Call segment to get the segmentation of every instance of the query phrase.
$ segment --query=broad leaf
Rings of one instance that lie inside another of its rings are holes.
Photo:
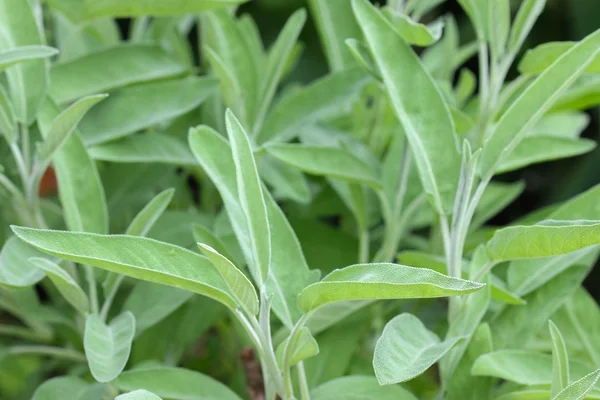
[[[154,224],[167,208],[173,197],[175,190],[173,189],[167,189],[154,197],[136,216],[130,224],[126,232],[127,235],[138,236],[146,236]]]
[[[62,268],[57,264],[47,259],[35,257],[37,258],[30,258],[29,261],[38,268],[42,270],[50,279],[65,299],[79,311],[84,315],[89,312],[89,304],[88,297],[69,273]]]
[[[209,261],[204,257],[183,248],[151,239],[122,235],[103,235],[69,232],[41,230],[19,227],[12,228],[22,240],[47,253],[69,260],[93,266],[137,278],[189,290],[213,298],[234,309],[236,305],[221,277]]]
[[[442,342],[436,334],[427,329],[417,317],[411,314],[405,313],[394,318],[386,324],[382,334],[377,342],[373,358],[373,365],[378,382],[382,385],[388,385],[406,381],[416,377],[424,372],[443,357],[462,337],[451,337]]]
[[[42,45],[32,45],[28,46],[17,47],[2,51],[0,51],[0,71],[19,63],[26,61],[50,57],[57,54],[58,50],[54,48]]]
[[[59,103],[69,102],[84,96],[112,90],[124,86],[154,80],[162,79],[182,74],[187,69],[171,55],[157,46],[142,44],[125,44],[87,54],[78,58],[54,65],[50,72],[51,83],[49,91],[52,98]]]
[[[527,51],[517,67],[522,74],[537,74],[541,73],[565,53],[575,46],[576,42],[549,42],[538,46],[533,49]],[[600,73],[600,56],[599,55],[590,63],[585,73]]]
[[[34,392],[31,400],[53,400],[65,398],[69,398],[78,399],[80,394],[85,391],[89,384],[79,377],[73,376],[63,376],[61,377],[56,377],[48,380],[41,384]]]
[[[311,395],[311,400],[341,400],[368,399],[389,400],[416,400],[417,398],[407,390],[397,385],[384,386],[380,386],[375,378],[371,376],[361,376],[355,375],[342,377],[325,383],[312,390]]]
[[[162,400],[161,398],[150,392],[146,390],[140,389],[142,390],[135,390],[131,392],[117,396],[114,400]]]
[[[557,393],[564,389],[569,383],[569,361],[566,344],[565,343],[561,333],[557,326],[550,319],[549,323],[549,327],[553,345],[552,350],[552,397],[555,397]]]
[[[247,0],[171,0],[166,3],[161,0],[152,0],[141,2],[134,0],[106,0],[99,2],[92,0],[83,0],[82,18],[89,19],[109,17],[121,17],[142,16],[149,15],[154,16],[177,15],[189,13],[197,13],[209,9],[233,6],[244,2]]]
[[[199,398],[207,400],[241,400],[238,396],[226,386],[212,378],[195,371],[179,368],[155,366],[135,369],[129,371],[123,372],[114,383],[117,388],[125,391],[143,389],[147,390],[161,397],[169,399],[194,399]]]
[[[131,312],[124,312],[112,320],[107,326],[97,314],[89,315],[86,321],[84,336],[84,347],[90,370],[94,378],[100,382],[109,382],[116,378],[123,370],[129,358],[131,347],[135,332],[135,318]]]
[[[595,371],[572,383],[556,395],[552,400],[579,400],[584,398],[593,388],[600,378],[600,369]]]
[[[385,299],[428,298],[469,294],[485,286],[478,283],[450,277],[428,269],[409,267],[397,264],[381,263],[377,264],[358,264],[334,271],[320,281],[305,288],[298,296],[298,307],[306,313],[311,312],[330,303],[352,300]]]
[[[455,134],[448,106],[433,79],[426,71],[413,50],[399,38],[394,29],[375,8],[364,0],[353,0],[354,11],[378,66],[381,71],[385,85],[390,95],[394,110],[402,125],[409,141],[425,191],[437,212],[443,214],[450,212],[457,188],[460,165],[460,157],[457,147]],[[420,93],[416,98],[413,93]]]
[[[44,257],[44,254],[32,247],[15,236],[11,236],[5,242],[0,253],[0,284],[17,287],[27,287],[35,284],[44,278],[44,272],[37,268],[29,259],[33,257]]]

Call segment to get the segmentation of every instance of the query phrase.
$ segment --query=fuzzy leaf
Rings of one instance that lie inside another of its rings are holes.
[[[45,273],[50,279],[65,299],[79,311],[84,315],[89,312],[89,302],[87,296],[74,279],[62,268],[57,264],[47,259],[36,257],[28,259],[30,262]]]

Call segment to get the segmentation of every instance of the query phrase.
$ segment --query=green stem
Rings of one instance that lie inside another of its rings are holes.
[[[97,289],[96,281],[93,268],[91,266],[85,265],[84,268],[85,268],[86,278],[88,282],[89,293],[88,293],[90,300],[92,313],[98,313],[99,309]]]
[[[111,285],[104,301],[102,308],[100,312],[100,316],[102,320],[106,320],[108,314],[113,301],[124,278],[124,275],[116,275],[114,279],[115,279],[114,284]]]
[[[362,230],[359,234],[359,263],[363,264],[368,262],[369,260],[370,245],[369,232],[368,230]]]
[[[300,362],[299,362],[297,366],[298,380],[300,388],[300,390],[301,400],[310,400],[310,391],[306,376],[305,369],[302,361]]]
[[[0,324],[0,335],[10,336],[27,340],[41,342],[49,342],[50,338],[33,330],[28,329],[24,327],[19,326],[9,325]]]
[[[11,143],[9,147],[10,147],[14,159],[22,182],[23,190],[27,190],[28,185],[28,181],[29,171],[27,165],[24,160],[20,149],[15,143]]]
[[[29,129],[27,125],[28,124],[21,124],[21,138],[23,154],[24,162],[26,166],[32,165],[30,163],[31,159],[30,146],[30,140]]]
[[[72,361],[85,363],[87,360],[84,354],[75,350],[49,346],[35,345],[25,345],[21,346],[16,346],[7,348],[0,353],[0,354],[4,356],[8,355],[25,354],[45,355]]]

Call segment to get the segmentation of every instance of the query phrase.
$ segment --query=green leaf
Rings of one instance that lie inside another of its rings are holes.
[[[477,206],[475,215],[469,229],[474,230],[482,225],[491,218],[496,215],[520,196],[525,188],[525,184],[522,182],[518,182],[510,184],[491,182],[490,183],[484,192]]]
[[[176,117],[194,109],[206,99],[217,88],[217,82],[211,78],[202,78],[191,77],[183,79],[145,84],[121,89],[113,93],[109,99],[87,114],[81,123],[80,128],[83,133],[84,142],[89,145],[101,143],[116,139],[130,134],[170,118]]]
[[[138,83],[167,78],[179,75],[186,71],[185,65],[181,64],[171,55],[157,46],[145,44],[123,44],[118,46],[105,49],[87,54],[81,57],[54,65],[50,72],[51,83],[49,91],[50,95],[56,102],[61,103],[69,102],[84,96],[113,90],[120,87]]]
[[[287,337],[278,347],[276,351],[276,355],[278,363],[282,369],[288,368],[295,365],[299,362],[319,354],[319,345],[311,334],[309,329],[305,327],[298,329],[296,336],[291,337]]]
[[[35,257],[44,257],[44,254],[20,240],[15,236],[11,236],[5,242],[0,253],[0,284],[17,287],[27,287],[35,284],[44,278],[45,274],[32,263],[28,259]]]
[[[551,110],[553,112],[567,110],[584,110],[600,103],[600,77],[597,75],[583,76],[564,93],[554,105]]]
[[[563,332],[570,335],[573,334],[581,345],[589,360],[595,365],[600,364],[600,309],[594,298],[583,289],[578,289],[567,301],[562,309],[566,313],[569,324],[563,328]]]
[[[373,77],[381,82],[381,73],[378,67],[372,57],[369,48],[363,43],[356,39],[350,38],[345,41],[346,45],[349,49],[357,63],[367,72]]]
[[[260,159],[259,168],[260,174],[263,180],[274,189],[274,196],[277,198],[284,198],[293,200],[300,203],[307,204],[311,198],[311,191],[306,176],[299,169],[280,161],[273,157],[266,155]]]
[[[214,249],[206,244],[198,243],[199,246],[204,255],[210,260],[217,269],[223,278],[231,292],[240,306],[247,312],[252,315],[256,315],[259,310],[259,304],[257,295],[254,287],[248,279],[230,260],[226,258]]]
[[[354,64],[351,56],[344,46],[344,41],[348,38],[360,38],[361,32],[352,12],[351,3],[346,0],[309,0],[308,3],[312,16],[317,28],[328,64],[331,71],[338,72],[354,66]]]
[[[576,156],[592,151],[597,146],[594,141],[586,139],[571,139],[548,136],[525,137],[517,146],[512,153],[503,160],[495,171],[499,174],[519,169],[533,164],[565,158]]]
[[[540,74],[566,52],[576,45],[576,42],[547,42],[527,51],[521,60],[518,66],[519,71],[523,74]],[[595,59],[591,62],[585,72],[588,73],[600,73],[600,56],[597,55]]]
[[[17,64],[8,68],[5,72],[8,83],[9,91],[18,121],[28,125],[32,123],[46,93],[48,80],[47,61],[43,59],[37,59],[24,63]],[[42,27],[38,26],[36,18],[31,3],[18,0],[1,0],[0,5],[0,25],[2,29],[0,36],[0,50],[9,50],[25,46],[37,46],[45,44],[42,35]]]
[[[532,28],[545,6],[547,0],[525,0],[522,2],[511,29],[508,45],[509,52],[516,54],[519,50],[530,32]]]
[[[53,166],[56,173],[59,190],[59,196],[62,207],[67,228],[72,231],[99,233],[103,234],[108,232],[108,211],[104,191],[96,165],[90,157],[78,131],[76,130],[57,153],[53,157]],[[42,107],[38,116],[38,124],[43,137],[45,137],[51,128],[52,121],[59,115],[59,108],[48,99]]]
[[[49,46],[39,45],[31,45],[29,46],[25,46],[17,47],[2,51],[0,51],[0,71],[19,63],[26,61],[47,58],[58,54],[58,50]]]
[[[41,384],[34,392],[31,400],[52,400],[68,398],[78,399],[80,394],[88,387],[88,383],[76,376],[63,376],[61,377],[56,377],[48,380]]]
[[[167,189],[157,195],[139,212],[130,224],[126,232],[127,235],[136,236],[146,236],[154,224],[167,208],[173,197],[175,190],[171,188],[172,189]]]
[[[0,134],[1,132],[9,143],[14,143],[18,137],[18,132],[16,123],[16,119],[17,119],[13,105],[10,99],[8,94],[2,85],[0,85]]]
[[[552,397],[555,397],[557,393],[564,389],[569,383],[569,362],[567,348],[561,333],[557,326],[549,319],[549,327],[553,345],[552,356]]]
[[[427,25],[415,21],[406,15],[389,8],[384,9],[384,14],[388,21],[393,25],[397,32],[406,43],[423,47],[428,46],[438,41],[441,37],[444,24],[443,19],[439,19]]]
[[[114,383],[117,388],[125,391],[143,389],[147,390],[161,397],[171,399],[195,399],[199,398],[207,400],[241,400],[238,396],[226,386],[212,378],[195,371],[179,368],[155,366],[135,369],[129,371],[123,372]]]
[[[355,375],[342,377],[325,383],[312,390],[311,395],[311,400],[342,400],[367,399],[390,400],[416,400],[417,398],[410,392],[397,385],[384,386],[380,386],[375,378],[371,376],[361,376]]]
[[[123,370],[129,358],[132,342],[134,337],[136,320],[132,313],[128,312],[124,312],[112,320],[107,326],[97,314],[93,314],[87,317],[84,335],[84,347],[90,370],[94,378],[100,382],[109,382],[116,378]]]
[[[489,17],[488,19],[490,4],[491,2],[487,0],[458,0],[458,1],[469,17],[475,28],[478,37],[489,41]]]
[[[42,230],[20,227],[13,227],[14,232],[24,241],[45,252],[69,260],[130,276],[135,278],[177,287],[210,297],[234,309],[236,305],[220,275],[206,258],[183,248],[151,239],[122,235],[104,235],[70,232]]]
[[[155,163],[177,165],[195,165],[196,161],[186,144],[179,139],[162,133],[150,133],[146,134],[137,134],[93,146],[89,150],[90,155],[97,160],[124,163]]]
[[[152,0],[141,2],[134,0],[104,0],[100,2],[93,0],[83,0],[82,18],[87,19],[91,19],[109,17],[122,17],[143,16],[147,15],[152,16],[159,16],[178,15],[190,13],[196,13],[210,9],[232,6],[245,2],[247,0],[171,0],[166,3],[160,0]]]
[[[457,147],[456,139],[449,109],[433,79],[426,71],[413,50],[398,37],[394,29],[375,9],[364,0],[353,0],[354,11],[378,66],[382,73],[385,85],[390,95],[394,110],[403,127],[410,144],[420,174],[424,189],[437,212],[443,214],[450,212],[456,194],[461,159]],[[420,93],[417,98],[413,93]]]
[[[123,305],[122,311],[130,311],[135,318],[136,323],[135,336],[137,337],[147,329],[155,325],[171,314],[180,307],[192,297],[193,293],[189,291],[145,281],[136,282],[136,284]]]
[[[487,22],[489,33],[489,41],[492,55],[496,60],[504,54],[505,48],[509,33],[511,19],[510,6],[510,0],[490,0],[488,7]]]
[[[238,261],[232,257],[228,251],[225,243],[218,237],[205,227],[195,223],[192,227],[192,231],[195,242],[203,243],[208,245],[214,249],[226,258],[234,262]]]
[[[320,281],[305,288],[298,296],[298,306],[305,314],[333,302],[353,300],[380,299],[431,298],[468,294],[482,288],[484,285],[478,283],[450,277],[431,270],[388,263],[375,263],[371,264],[358,264],[334,271]]]
[[[364,183],[376,188],[380,188],[381,184],[378,179],[376,173],[368,165],[348,151],[342,148],[319,146],[313,146],[298,144],[271,144],[266,147],[267,152],[276,158],[286,163],[311,174],[328,176],[356,183]]]
[[[232,152],[236,173],[237,186],[239,197],[239,201],[247,222],[250,235],[250,241],[253,257],[254,276],[262,290],[263,283],[267,281],[271,260],[271,240],[269,230],[269,222],[263,193],[262,184],[259,176],[250,141],[242,126],[229,109],[226,113],[226,123],[229,140],[232,148]]]
[[[563,221],[547,220],[537,225],[527,226],[513,226],[497,230],[492,238],[486,245],[491,261],[497,263],[510,260],[547,257],[569,253],[586,247],[600,243],[600,222],[583,220],[575,221]]]
[[[528,131],[558,99],[564,90],[586,69],[588,64],[592,61],[600,47],[600,29],[588,36],[566,53],[535,79],[502,116],[496,125],[491,135],[484,145],[480,161],[480,175],[485,176],[493,173],[498,164],[516,148]]]
[[[162,400],[161,398],[150,392],[142,389],[143,390],[137,390],[124,394],[122,394],[116,397],[115,400]]]
[[[378,382],[382,385],[388,385],[410,380],[423,373],[442,357],[459,341],[464,338],[458,337],[451,337],[442,342],[436,334],[428,330],[415,315],[404,313],[397,316],[387,323],[376,345],[373,360],[373,365]]]
[[[582,400],[593,388],[596,383],[600,378],[600,369],[595,371],[572,383],[556,395],[552,400]]]
[[[257,137],[257,142],[262,143],[274,141],[288,141],[298,134],[301,127],[318,121],[335,114],[353,101],[358,93],[368,81],[369,77],[359,68],[352,68],[343,71],[331,73],[303,88],[282,98],[273,108],[267,116],[264,124]]]
[[[45,273],[50,279],[65,299],[79,311],[84,315],[90,311],[88,297],[73,278],[73,277],[57,264],[45,258],[34,257],[29,259],[30,262]]]
[[[96,95],[86,97],[78,101],[59,114],[53,121],[49,131],[45,136],[44,140],[37,150],[37,157],[44,167],[48,164],[58,150],[65,144],[80,122],[92,107],[107,97],[107,95]]]
[[[573,139],[578,138],[583,131],[588,125],[590,121],[589,116],[583,112],[569,111],[564,111],[560,112],[554,112],[545,116],[528,132],[528,136],[549,136]]]

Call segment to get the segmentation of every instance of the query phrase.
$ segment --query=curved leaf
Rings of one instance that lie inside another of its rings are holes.
[[[405,14],[397,12],[389,8],[386,8],[384,14],[394,27],[398,33],[406,43],[422,47],[431,45],[441,39],[444,23],[442,19],[437,20],[428,25],[423,24],[415,21]]]
[[[195,165],[196,161],[186,144],[179,139],[162,133],[149,133],[147,134],[137,134],[93,146],[89,150],[90,155],[96,160],[107,161],[122,163],[156,163],[178,165]]]
[[[600,369],[595,371],[574,382],[568,386],[556,395],[552,400],[581,400],[593,389],[595,384],[600,380]]]
[[[0,284],[17,287],[23,287],[32,286],[44,278],[45,274],[32,263],[29,259],[35,257],[44,257],[45,255],[33,247],[29,245],[15,236],[11,236],[5,242],[0,253]]]
[[[517,67],[522,74],[537,74],[541,73],[559,58],[566,52],[576,45],[576,42],[549,42],[538,46],[533,49],[527,51]],[[600,55],[597,55],[595,59],[591,62],[585,72],[588,73],[600,73]]]
[[[13,143],[17,140],[18,134],[16,123],[16,117],[13,105],[10,99],[8,94],[2,85],[0,85],[0,133],[2,133],[6,139],[8,143]]]
[[[34,392],[31,400],[52,400],[68,398],[78,399],[78,395],[85,391],[89,384],[79,377],[71,376],[63,376],[61,377],[56,377],[48,380],[41,384]]]
[[[316,340],[311,334],[309,329],[305,327],[302,327],[293,338],[287,337],[278,347],[276,351],[276,355],[278,363],[282,369],[285,369],[295,365],[299,362],[319,354],[319,346]]]
[[[557,326],[549,319],[549,327],[553,345],[552,356],[552,398],[569,384],[569,362],[567,348],[561,333]]]
[[[163,191],[154,197],[135,217],[128,227],[126,233],[127,235],[136,236],[146,236],[154,224],[167,208],[173,197],[175,190],[171,188]]]
[[[57,264],[44,258],[35,257],[28,260],[44,272],[56,286],[58,290],[68,302],[84,315],[89,312],[89,303],[88,298],[84,291],[79,286],[75,280],[63,269]]]
[[[160,16],[177,15],[191,13],[197,13],[209,9],[233,6],[244,2],[248,0],[170,0],[167,2],[160,0],[147,0],[142,2],[135,0],[104,0],[100,2],[93,0],[83,0],[82,18],[89,19],[111,17],[154,16]]]
[[[347,376],[333,380],[319,386],[311,391],[311,400],[344,400],[367,399],[390,400],[416,400],[417,398],[410,392],[397,385],[391,386],[380,386],[375,378],[371,376]]]
[[[42,58],[47,58],[52,56],[58,54],[58,50],[49,46],[39,45],[31,45],[27,46],[17,47],[2,51],[0,51],[0,71],[1,71],[11,66],[25,61],[34,60]]]
[[[142,389],[143,390],[137,390],[124,394],[122,394],[116,397],[115,400],[162,400],[161,398],[150,392]]]

